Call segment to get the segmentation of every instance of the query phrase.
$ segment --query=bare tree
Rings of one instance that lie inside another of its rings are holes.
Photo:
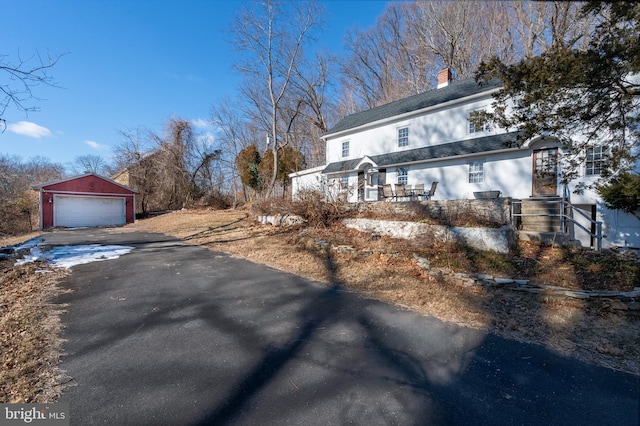
[[[245,201],[249,199],[247,192],[247,188],[242,184],[240,177],[240,172],[236,164],[236,159],[242,150],[251,145],[258,145],[256,138],[257,132],[255,128],[245,117],[240,109],[235,107],[235,103],[228,98],[223,98],[216,103],[212,108],[210,114],[211,120],[214,125],[216,138],[219,143],[218,147],[221,151],[219,160],[220,166],[219,172],[224,176],[228,177],[227,181],[227,188],[232,192],[234,208],[238,203],[238,195],[241,189],[244,195]]]
[[[580,10],[584,3],[578,2],[568,2],[514,1],[508,3],[510,10],[508,22],[515,37],[514,43],[518,51],[515,59],[531,58],[545,52],[553,46],[562,46],[570,48],[582,48],[588,45],[594,24],[594,20],[580,15]],[[514,62],[502,59],[506,63]]]
[[[179,118],[170,118],[161,133],[140,129],[128,132],[121,132],[124,141],[116,148],[119,172],[115,178],[120,182],[125,183],[139,191],[139,210],[143,213],[160,210],[179,209],[205,195],[211,188],[210,184],[213,179],[212,164],[220,159],[221,151],[207,140],[197,135],[190,122]]]
[[[292,89],[292,81],[296,75],[296,71],[302,62],[305,45],[313,40],[313,32],[320,27],[319,18],[321,14],[320,7],[314,2],[280,2],[272,0],[254,3],[252,8],[242,10],[237,17],[231,31],[233,43],[242,56],[236,68],[247,77],[243,90],[244,95],[250,98],[251,105],[255,108],[254,115],[258,122],[264,125],[273,155],[274,167],[270,186],[271,192],[275,187],[277,178],[278,150],[287,144],[288,138],[286,133],[287,125],[282,126],[283,114],[281,107],[288,94]]]
[[[417,1],[407,10],[418,17],[409,28],[410,34],[417,43],[424,44],[434,57],[433,63],[442,67],[451,67],[459,78],[468,78],[473,76],[476,68],[482,60],[497,55],[506,60],[512,59],[513,40],[508,30],[510,22],[505,18],[508,12],[507,4],[499,2],[429,1]],[[434,77],[438,69],[432,69]]]
[[[544,2],[522,1],[503,2],[483,1],[450,1],[418,0],[411,2],[390,2],[373,27],[365,30],[352,30],[347,34],[346,43],[348,54],[342,65],[342,90],[339,108],[342,116],[360,110],[373,107],[428,90],[436,84],[438,71],[446,67],[451,68],[457,78],[471,78],[481,63],[495,56],[505,63],[511,63],[524,57],[531,57],[554,46],[576,47],[586,46],[594,23],[579,18],[580,2]]]
[[[155,142],[156,147],[152,160],[160,185],[157,189],[155,195],[159,200],[160,204],[166,209],[176,209],[183,208],[193,197],[189,169],[194,161],[194,147],[195,141],[193,128],[190,122],[177,118],[172,118],[167,122],[163,136],[151,132],[152,138]]]
[[[38,194],[30,188],[34,185],[54,181],[64,177],[64,165],[54,163],[43,157],[35,157],[24,163],[19,157],[0,155],[0,234],[12,234],[31,231],[36,226],[38,218]]]
[[[293,148],[303,154],[307,165],[313,167],[325,164],[325,145],[320,137],[328,131],[330,124],[334,122],[337,116],[334,104],[328,93],[330,82],[330,75],[336,74],[337,60],[329,55],[317,54],[313,60],[308,60],[296,70],[296,77],[293,81],[294,90],[292,92],[293,102],[289,101],[288,104],[295,105],[295,108],[290,108],[289,113],[285,115],[293,119],[288,123],[286,133]]]
[[[76,174],[93,173],[106,176],[110,174],[110,169],[108,165],[104,159],[98,155],[87,154],[89,155],[85,155],[77,156],[71,164],[70,167],[72,172]]]
[[[499,2],[417,1],[409,3],[393,2],[389,4],[374,26],[366,30],[352,30],[347,34],[346,45],[349,53],[342,66],[343,97],[341,104],[345,112],[370,108],[428,90],[433,87],[438,71],[445,67],[453,68],[459,78],[471,77],[481,60],[497,54],[503,59],[512,58],[512,39],[508,34],[507,6]]]
[[[143,214],[156,209],[156,204],[154,198],[159,183],[155,166],[155,154],[156,147],[153,140],[148,131],[138,128],[138,129],[126,131],[119,131],[123,141],[114,149],[116,156],[115,166],[119,171],[116,178],[118,182],[125,184],[138,191],[136,211]]]
[[[28,103],[32,100],[37,100],[32,91],[35,86],[40,85],[44,85],[55,86],[55,82],[52,77],[48,72],[58,62],[62,55],[54,56],[48,55],[45,59],[37,52],[28,58],[23,58],[19,53],[17,61],[10,61],[8,54],[0,54],[0,124],[2,124],[4,131],[5,120],[2,118],[7,108],[12,105],[19,110],[27,112],[36,111],[37,107]]]

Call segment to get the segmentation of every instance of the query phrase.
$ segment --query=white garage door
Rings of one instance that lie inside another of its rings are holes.
[[[108,225],[121,225],[126,223],[125,198],[119,197],[96,197],[55,195],[53,207],[54,213],[54,226],[69,227],[101,226]]]

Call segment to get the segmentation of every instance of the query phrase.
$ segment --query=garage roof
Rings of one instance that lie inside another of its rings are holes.
[[[87,173],[85,174],[71,177],[38,185],[31,186],[33,190],[42,190],[48,187],[52,186],[57,185],[71,181],[88,177],[92,176],[110,183],[133,193],[138,193],[138,191],[107,178],[94,173]]]

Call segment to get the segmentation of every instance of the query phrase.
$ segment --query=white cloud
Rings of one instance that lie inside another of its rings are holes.
[[[23,121],[13,124],[9,124],[7,127],[8,130],[14,133],[23,135],[34,138],[41,138],[47,136],[51,136],[51,131],[48,129],[31,122]]]
[[[99,150],[103,150],[107,148],[107,147],[108,146],[97,143],[98,142],[87,140],[89,141],[85,141],[84,143],[94,149]]]
[[[193,119],[191,120],[191,124],[195,127],[199,129],[207,129],[211,127],[211,123],[207,120],[199,118],[197,119]]]

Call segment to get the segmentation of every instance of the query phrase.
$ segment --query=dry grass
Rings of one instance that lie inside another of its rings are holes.
[[[0,345],[2,349],[0,353],[0,403],[43,403],[50,402],[56,398],[61,389],[62,377],[57,367],[61,342],[59,337],[61,326],[59,316],[63,307],[50,304],[50,300],[61,292],[56,286],[56,281],[67,273],[62,270],[54,270],[42,264],[31,264],[15,267],[12,261],[1,261],[0,266]]]
[[[327,228],[280,228],[255,224],[249,211],[184,210],[150,218],[122,228],[114,228],[111,232],[149,231],[169,234],[191,242],[316,280],[340,285],[344,288],[450,322],[494,332],[510,338],[542,345],[558,353],[590,363],[640,375],[640,311],[621,310],[619,301],[606,299],[578,300],[546,295],[519,293],[497,287],[467,287],[437,279],[416,266],[413,252],[425,257],[434,265],[457,271],[489,273],[493,275],[532,279],[537,282],[573,288],[629,290],[640,281],[640,264],[609,253],[601,256],[584,250],[554,248],[536,244],[521,244],[518,253],[508,256],[478,252],[464,247],[378,238],[337,225]],[[35,273],[42,265],[13,266],[5,261],[1,266],[0,308],[2,312],[0,327],[1,345],[0,402],[53,402],[60,391],[62,379],[56,367],[60,345],[58,316],[62,307],[49,305],[51,298],[60,292],[55,283],[65,272]],[[21,242],[0,240],[0,246]]]
[[[38,237],[40,234],[39,230],[25,234],[18,235],[12,236],[0,236],[0,247],[12,246],[20,244],[28,240]]]

